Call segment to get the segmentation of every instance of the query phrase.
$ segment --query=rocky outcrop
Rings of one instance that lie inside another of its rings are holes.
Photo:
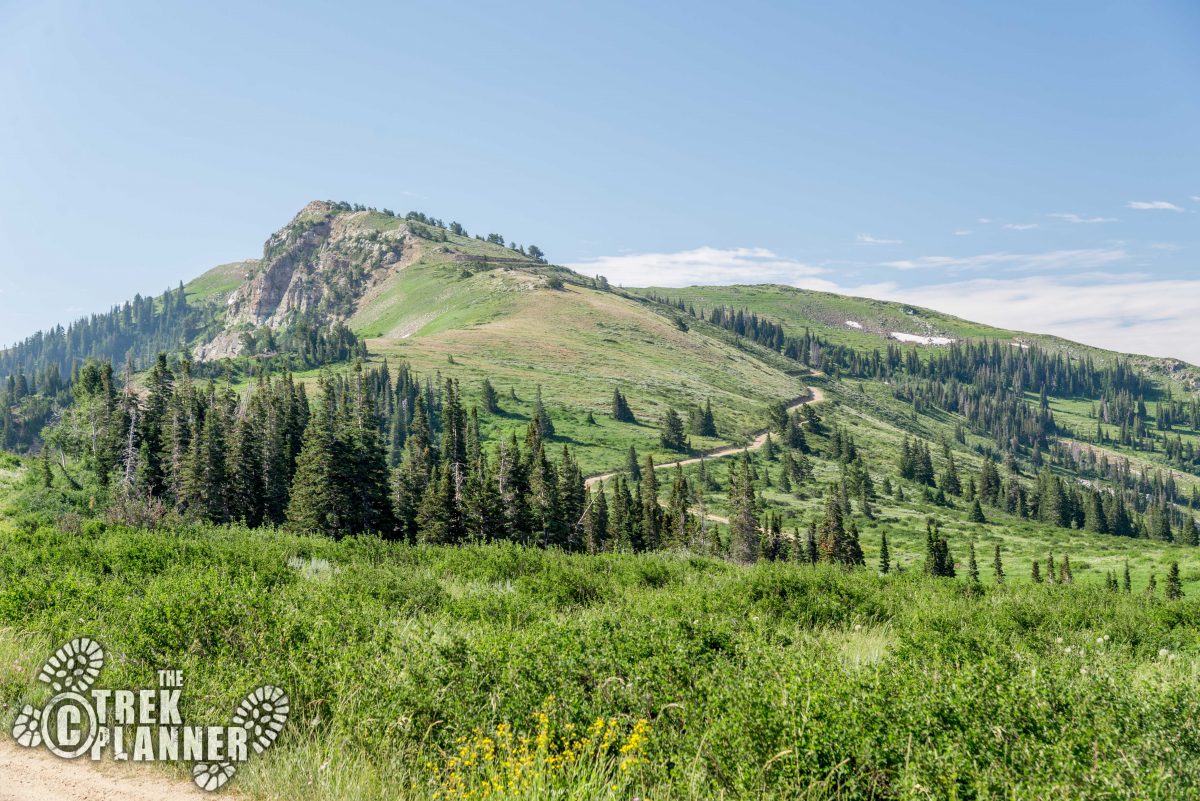
[[[349,318],[362,295],[419,257],[423,241],[414,235],[405,221],[370,211],[350,212],[336,209],[332,203],[317,201],[306,205],[287,226],[274,234],[264,245],[263,257],[251,271],[245,284],[229,296],[225,329],[213,339],[196,347],[195,358],[203,361],[235,356],[241,351],[241,332],[259,326],[281,327],[300,313],[328,323]]]

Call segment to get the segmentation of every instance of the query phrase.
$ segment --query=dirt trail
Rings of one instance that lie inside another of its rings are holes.
[[[98,764],[85,759],[67,760],[56,757],[42,748],[32,749],[24,748],[0,735],[0,801],[195,801],[212,796],[200,790],[189,781],[170,778],[148,768],[106,762]]]
[[[707,452],[698,457],[694,457],[655,465],[656,468],[672,468],[677,465],[683,467],[699,463],[703,460],[710,460],[738,454],[744,451],[754,451],[764,446],[769,432],[765,429],[756,433],[755,438],[750,444],[741,446],[728,446]],[[818,403],[825,400],[824,392],[819,387],[809,387],[809,394],[791,401],[787,408],[789,412],[811,403]],[[589,487],[600,481],[607,481],[622,471],[614,471],[607,473],[588,477],[584,483]],[[712,515],[709,515],[709,519],[719,519]]]

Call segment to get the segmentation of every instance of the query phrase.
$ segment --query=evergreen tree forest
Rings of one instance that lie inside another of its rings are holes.
[[[156,298],[139,296],[103,314],[96,314],[35,334],[0,353],[0,375],[5,377],[0,389],[0,448],[22,451],[36,442],[44,425],[59,411],[71,403],[80,368],[89,360],[112,363],[122,374],[140,372],[153,366],[163,353],[178,361],[188,361],[192,344],[204,341],[221,325],[221,312],[212,304],[190,303],[183,285]],[[194,377],[243,377],[262,370],[305,370],[367,356],[364,343],[343,324],[322,325],[310,316],[296,315],[287,325],[274,329],[266,326],[241,332],[241,354],[238,358],[191,364],[186,368]]]

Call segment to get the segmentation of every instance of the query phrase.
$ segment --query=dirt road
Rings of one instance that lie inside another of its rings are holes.
[[[769,432],[765,429],[756,433],[755,439],[749,445],[737,446],[728,446],[707,452],[700,456],[655,465],[657,467],[673,467],[677,465],[684,467],[699,463],[703,460],[710,460],[738,454],[744,451],[754,451],[764,446]],[[810,386],[808,395],[793,400],[787,407],[790,412],[806,404],[823,402],[825,398],[824,392],[819,388]],[[585,481],[586,486],[590,487],[601,481],[607,481],[622,471],[615,471],[589,477]],[[714,516],[709,515],[709,519],[718,519]]]
[[[212,796],[199,790],[190,781],[171,778],[147,766],[134,766],[106,762],[98,764],[85,759],[71,760],[60,759],[41,748],[29,749],[17,745],[5,736],[0,735],[0,801],[195,801]]]

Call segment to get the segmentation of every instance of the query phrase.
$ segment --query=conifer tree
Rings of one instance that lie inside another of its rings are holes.
[[[750,564],[757,560],[760,548],[757,514],[757,503],[753,483],[749,455],[744,451],[740,463],[740,470],[735,473],[731,470],[731,478],[729,491],[731,542],[731,555],[735,561],[745,564]]]
[[[969,581],[973,584],[978,584],[980,579],[976,556],[976,551],[974,541],[969,544],[968,575]]]
[[[881,574],[886,575],[890,572],[890,551],[886,532],[882,532],[881,537],[879,564],[879,569]]]
[[[636,424],[637,420],[628,404],[626,399],[618,388],[614,387],[612,401],[611,415],[615,421],[625,423]]]
[[[629,475],[629,480],[635,483],[641,481],[641,468],[637,452],[632,444],[628,451],[626,461],[626,471]]]
[[[808,564],[815,565],[819,562],[819,552],[816,534],[816,524],[810,521],[806,534],[804,553],[805,560]]]
[[[231,519],[252,527],[258,527],[263,521],[262,502],[264,494],[262,482],[262,445],[258,441],[252,421],[245,415],[235,420],[229,449],[227,454],[228,460],[226,471],[228,478],[227,496]]]
[[[951,454],[948,458],[947,465],[943,473],[940,484],[940,489],[949,495],[959,496],[962,492],[962,488],[955,461]]]
[[[848,528],[845,524],[845,519],[842,502],[837,493],[831,492],[827,498],[825,512],[820,529],[817,543],[821,561],[851,566],[863,564],[862,552],[857,537],[857,527],[852,523]]]
[[[484,410],[490,414],[497,414],[500,410],[498,396],[494,388],[489,379],[485,377],[483,380],[481,390],[481,402]]]
[[[586,501],[584,479],[576,461],[568,448],[564,445],[557,472],[558,482],[558,503],[559,525],[566,537],[560,544],[570,551],[577,552],[584,550],[584,531],[583,527]]]
[[[996,544],[994,548],[993,571],[996,585],[1003,585],[1005,582],[1005,574],[1002,562],[1000,545]]]
[[[675,464],[673,479],[667,506],[666,520],[669,524],[669,530],[665,532],[664,545],[680,548],[689,544],[691,523],[689,511],[691,496],[691,491],[680,464]]]
[[[1169,568],[1166,583],[1165,593],[1168,600],[1178,600],[1183,597],[1183,593],[1179,566],[1177,562],[1172,562]]]
[[[554,437],[555,433],[555,428],[543,404],[542,397],[541,387],[539,384],[536,391],[534,411],[532,421],[536,426],[540,438],[547,439]]]
[[[973,501],[969,516],[969,520],[973,523],[986,524],[987,520],[984,514],[978,498]]]
[[[660,444],[663,449],[679,452],[687,451],[687,446],[683,421],[673,407],[668,409],[662,421],[660,433]]]
[[[929,575],[937,577],[954,577],[956,573],[954,561],[949,549],[947,540],[941,535],[936,523],[931,518],[927,520],[927,534],[925,572]]]
[[[1126,560],[1124,564],[1123,579],[1123,591],[1130,594],[1132,587],[1131,576],[1128,561]]]
[[[537,451],[531,454],[528,468],[529,484],[529,510],[531,521],[531,527],[541,547],[565,546],[565,526],[562,517],[557,474],[555,468],[546,457],[544,447],[539,444]]]
[[[609,511],[609,541],[613,551],[630,551],[640,547],[640,533],[638,532],[637,509],[625,478],[619,474],[614,477],[613,498]]]
[[[793,412],[789,419],[788,427],[785,435],[785,443],[788,448],[804,453],[808,453],[810,449],[804,431],[801,421],[800,416],[797,412]]]
[[[48,489],[53,486],[53,474],[51,469],[50,456],[50,450],[48,445],[43,445],[39,458],[39,462],[40,474],[43,487]]]
[[[603,481],[599,481],[594,489],[588,490],[589,502],[585,535],[587,552],[594,554],[609,550],[609,520],[608,505]]]
[[[1193,546],[1200,546],[1200,526],[1198,526],[1195,518],[1189,512],[1185,516],[1184,527],[1181,533],[1181,541]]]
[[[1069,584],[1073,583],[1073,576],[1071,570],[1069,558],[1069,554],[1064,554],[1063,559],[1060,566],[1059,583],[1064,584]]]
[[[642,479],[640,483],[640,532],[641,538],[640,547],[634,546],[638,550],[654,550],[659,547],[661,536],[662,511],[659,504],[658,495],[658,482],[652,458],[648,453],[642,472]]]
[[[709,437],[717,437],[717,431],[711,407],[711,400],[707,399],[703,409],[696,409],[691,416],[692,424],[691,429],[692,433],[698,436]]]
[[[322,409],[319,413],[311,416],[305,433],[291,489],[287,517],[288,525],[298,531],[336,536],[345,533],[340,515],[346,501],[341,495],[334,458],[333,409]]]
[[[1032,563],[1032,572],[1031,577],[1033,582],[1039,584],[1043,582],[1040,567],[1040,562],[1035,558]]]

